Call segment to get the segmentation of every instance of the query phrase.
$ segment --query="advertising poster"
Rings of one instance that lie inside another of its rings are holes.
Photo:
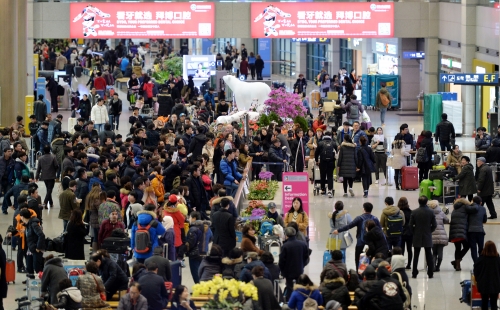
[[[164,37],[173,38],[177,37],[184,38],[214,38],[214,28],[215,10],[214,3],[209,2],[197,3],[124,3],[70,3],[70,38],[159,38]]]
[[[275,2],[275,3],[264,2],[258,3],[254,1],[251,5],[251,38],[263,38],[267,37],[286,38],[310,37],[319,38],[389,38],[394,36],[394,3],[349,2],[349,3],[328,2],[296,3]]]
[[[283,185],[282,189],[283,197],[283,214],[286,214],[292,207],[292,203],[293,199],[297,197],[301,199],[303,204],[303,209],[305,213],[309,215],[309,191],[308,172],[283,172]]]
[[[262,72],[262,76],[265,77],[271,77],[271,65],[272,67],[271,60],[272,60],[271,55],[271,46],[272,42],[271,39],[267,39],[263,38],[265,39],[259,39],[258,42],[258,53],[261,57],[265,64]]]

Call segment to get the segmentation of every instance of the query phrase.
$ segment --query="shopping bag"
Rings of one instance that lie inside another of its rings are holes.
[[[330,234],[328,239],[326,248],[330,251],[339,250],[341,249],[342,240],[339,239],[338,235],[336,235]]]
[[[371,122],[370,118],[367,112],[365,111],[363,111],[362,116],[362,121],[367,123],[370,122]]]
[[[348,247],[351,245],[352,245],[353,241],[353,237],[351,235],[349,231],[348,231],[343,234],[343,236],[344,242],[347,248]]]
[[[369,257],[367,257],[365,253],[362,253],[360,256],[358,268],[358,274],[363,274],[363,273],[367,267],[370,263],[370,261]]]

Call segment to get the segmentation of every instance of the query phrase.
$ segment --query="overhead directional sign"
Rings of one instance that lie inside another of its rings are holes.
[[[483,74],[467,73],[453,74],[441,73],[440,76],[440,83],[445,84],[454,83],[452,84],[473,85],[498,85],[498,74]]]

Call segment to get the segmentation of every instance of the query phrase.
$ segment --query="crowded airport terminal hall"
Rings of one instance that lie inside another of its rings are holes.
[[[318,310],[423,310],[498,309],[500,289],[500,191],[500,117],[499,113],[500,7],[498,0],[351,0],[241,1],[205,0],[0,0],[2,28],[0,39],[0,310]]]

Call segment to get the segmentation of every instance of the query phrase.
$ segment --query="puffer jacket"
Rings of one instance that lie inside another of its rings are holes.
[[[491,145],[486,151],[485,158],[487,163],[499,163],[500,161],[500,139],[497,138],[492,140]]]
[[[57,138],[52,141],[51,146],[53,154],[56,156],[57,164],[58,162],[59,167],[62,167],[62,163],[64,156],[64,139],[62,138]]]
[[[246,264],[241,271],[239,278],[239,280],[248,283],[252,281],[253,280],[252,273],[252,269],[255,267],[260,266],[264,268],[264,278],[271,280],[272,280],[271,274],[269,270],[262,261],[258,260],[255,260],[250,263]]]
[[[449,241],[452,242],[456,239],[463,239],[467,240],[468,222],[468,215],[466,209],[466,207],[470,205],[470,202],[464,198],[460,198],[455,201],[454,205],[454,209],[451,215],[450,227],[449,232]]]
[[[353,305],[357,305],[360,300],[364,297],[366,293],[370,291],[378,282],[378,280],[374,279],[372,280],[365,280],[359,283],[359,287],[355,289],[355,297],[353,301]]]
[[[334,279],[325,279],[321,284],[320,289],[323,299],[323,305],[326,305],[330,300],[334,300],[338,302],[342,305],[342,309],[347,309],[351,304],[351,300],[348,289],[345,285],[345,280],[341,277]]]
[[[184,223],[185,219],[184,216],[178,208],[174,206],[175,207],[164,207],[163,216],[170,216],[172,217],[174,221],[175,243],[175,247],[180,247],[183,243],[182,239],[183,239],[184,234]]]
[[[388,254],[388,246],[383,232],[381,228],[376,226],[365,234],[364,239],[369,248],[366,253],[368,257],[374,257],[378,253],[382,253],[386,258]]]
[[[412,210],[408,208],[407,209],[403,209],[402,211],[404,215],[405,220],[405,224],[403,227],[403,232],[402,236],[407,237],[411,237],[412,235],[412,231],[409,226]]]
[[[234,259],[232,259],[228,257],[224,257],[221,262],[222,262],[223,266],[222,276],[223,278],[234,279],[239,279],[242,270],[246,264],[246,262],[243,262],[243,258],[241,257]]]
[[[485,133],[484,132],[482,140],[479,135],[476,135],[475,139],[475,143],[476,151],[485,150],[486,150],[490,147],[492,138],[491,137],[489,134]]]
[[[459,151],[458,155],[457,153],[456,155],[454,151],[450,151],[448,156],[447,159],[447,167],[453,167],[457,170],[457,174],[461,173],[462,169],[461,162],[461,157],[463,156],[462,151]]]
[[[330,270],[334,270],[335,271],[344,279],[344,284],[346,280],[347,282],[348,280],[348,270],[346,264],[341,260],[334,260],[332,259],[326,263],[323,269],[323,270],[320,275],[320,281],[323,282],[327,272]]]
[[[198,274],[200,279],[200,281],[208,281],[213,279],[214,275],[219,274],[222,272],[222,258],[218,256],[206,256],[202,261],[200,265],[198,270]]]
[[[225,159],[223,159],[220,163],[220,170],[222,174],[224,177],[224,186],[228,186],[234,183],[235,178],[237,180],[241,180],[242,176],[237,170],[237,161],[235,160],[229,162]]]
[[[392,147],[391,154],[393,155],[392,166],[393,169],[400,169],[405,166],[406,166],[407,162],[406,158],[407,157],[402,154],[406,144],[403,140],[396,140],[392,143]],[[401,142],[401,148],[397,148],[395,144],[399,142]]]
[[[388,220],[389,216],[392,216],[398,213],[402,216],[403,224],[403,228],[406,222],[404,212],[400,210],[397,206],[386,206],[383,210],[380,219],[380,223],[382,227],[384,233],[387,237],[387,230]]]
[[[356,165],[357,161],[356,146],[354,143],[342,142],[339,153],[337,164],[337,169],[341,168],[340,171],[337,171],[339,176],[344,177],[349,177],[354,178],[356,175]]]
[[[439,206],[439,202],[435,200],[431,200],[427,204],[431,210],[433,210],[436,220],[437,225],[435,230],[432,233],[432,239],[433,245],[448,245],[448,239],[444,224],[448,224],[451,222]]]
[[[477,189],[475,180],[474,175],[474,168],[472,164],[468,163],[461,168],[461,172],[456,176],[452,179],[457,180],[458,180],[459,188],[459,192],[461,196],[465,196],[475,194],[477,193]]]
[[[351,223],[352,222],[352,218],[350,214],[345,210],[341,210],[343,211],[338,212],[334,219],[332,218],[333,214],[334,213],[328,213],[329,220],[331,229],[330,233],[333,233],[333,231],[339,228],[347,225]],[[341,246],[342,249],[348,248],[343,237],[339,236],[339,237],[342,241]]]
[[[494,194],[494,183],[492,171],[490,167],[485,164],[481,165],[483,166],[477,168],[476,172],[477,188],[477,192],[478,196],[483,197],[489,196]]]
[[[149,232],[151,240],[151,250],[147,253],[138,253],[134,251],[134,256],[137,258],[150,258],[153,254],[153,249],[158,246],[158,236],[161,236],[165,233],[165,229],[160,222],[156,221],[156,225],[153,223],[151,227],[149,228]],[[151,221],[156,219],[156,214],[151,211],[144,211],[146,210],[137,212],[138,217],[137,218],[137,223],[133,225],[132,229],[131,238],[131,248],[135,250],[135,234],[138,229],[138,225],[141,225],[141,227],[145,227],[150,224]]]
[[[451,137],[451,139],[455,139],[455,132],[453,124],[447,120],[442,120],[436,127],[435,137],[435,141],[438,142],[438,140],[442,142],[449,142]]]
[[[104,124],[109,121],[108,113],[107,109],[105,105],[99,106],[97,103],[96,105],[92,107],[91,114],[91,119],[94,123],[95,124]]]
[[[291,309],[303,309],[303,305],[305,300],[309,297],[317,301],[317,305],[323,305],[323,298],[319,290],[316,286],[304,286],[296,284],[293,286],[294,290],[292,294],[288,303],[288,307]]]
[[[67,278],[67,273],[64,268],[63,263],[61,258],[57,257],[51,259],[46,262],[43,269],[43,273],[41,285],[42,285],[41,290],[43,292],[49,292],[50,296],[50,303],[57,303],[57,295],[59,291],[59,282],[63,279]]]
[[[483,206],[473,203],[470,205],[465,207],[468,214],[468,232],[477,232],[485,234],[483,224],[487,222],[487,215],[486,210]]]

